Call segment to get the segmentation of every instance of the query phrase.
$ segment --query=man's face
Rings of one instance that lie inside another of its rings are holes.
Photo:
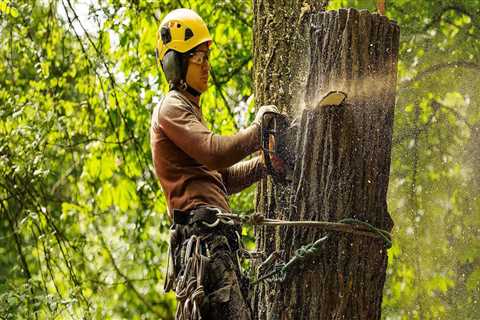
[[[207,43],[203,43],[198,47],[191,57],[188,58],[188,64],[186,77],[186,81],[188,85],[197,91],[201,93],[205,92],[208,88],[209,65],[208,56],[209,51]]]

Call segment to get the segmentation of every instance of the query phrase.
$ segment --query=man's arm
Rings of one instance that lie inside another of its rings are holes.
[[[224,184],[227,190],[227,194],[233,194],[239,192],[244,189],[266,176],[266,171],[260,155],[250,160],[244,161],[225,169],[218,171],[221,173]]]
[[[213,170],[217,170],[229,167],[259,149],[260,145],[260,129],[258,124],[254,124],[232,136],[221,136],[213,133],[200,121],[189,107],[179,104],[169,104],[163,106],[158,115],[158,123],[160,128],[167,136],[172,141],[183,151],[195,160]]]

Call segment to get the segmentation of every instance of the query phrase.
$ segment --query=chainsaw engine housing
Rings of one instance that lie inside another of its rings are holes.
[[[295,164],[295,156],[294,152],[297,132],[297,128],[296,121],[289,120],[287,116],[279,113],[272,112],[268,112],[263,115],[262,122],[262,149],[267,170],[274,180],[275,182],[286,183],[291,182],[291,176],[293,172]],[[283,170],[279,171],[274,168],[273,161],[281,164]]]

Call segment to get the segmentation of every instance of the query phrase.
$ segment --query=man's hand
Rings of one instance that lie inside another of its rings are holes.
[[[275,140],[272,134],[269,137],[269,149],[268,151],[273,169],[275,173],[283,177],[286,173],[286,165],[284,160],[279,157],[274,153],[275,147]],[[260,158],[263,165],[266,170],[265,157],[265,152],[262,152],[262,154]]]
[[[272,154],[271,157],[272,166],[277,174],[283,177],[286,175],[286,165],[284,161],[281,158],[274,154]]]
[[[276,106],[272,105],[267,105],[265,106],[261,106],[257,112],[255,119],[253,123],[258,125],[261,126],[262,119],[264,114],[267,112],[274,112],[278,113],[279,112]]]

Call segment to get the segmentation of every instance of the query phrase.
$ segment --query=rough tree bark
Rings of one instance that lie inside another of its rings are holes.
[[[395,96],[399,27],[384,16],[354,9],[324,12],[323,5],[314,5],[304,1],[255,1],[254,40],[255,51],[254,62],[256,105],[275,104],[283,111],[299,117],[301,123],[296,145],[291,147],[297,156],[293,182],[285,187],[274,185],[270,181],[259,184],[257,209],[270,217],[292,220],[314,220],[337,221],[347,217],[369,222],[379,228],[390,231],[393,225],[387,210],[386,197],[388,184]],[[381,239],[330,232],[321,253],[290,274],[284,283],[264,282],[255,287],[254,308],[257,319],[380,319],[382,296],[387,264],[386,245]],[[287,261],[293,256],[296,249],[323,236],[326,232],[313,228],[295,227],[268,229],[261,227],[256,229],[257,247],[268,255],[277,250],[282,260]],[[319,98],[332,89],[348,93],[347,103],[340,107],[329,107],[318,110],[311,108]]]

